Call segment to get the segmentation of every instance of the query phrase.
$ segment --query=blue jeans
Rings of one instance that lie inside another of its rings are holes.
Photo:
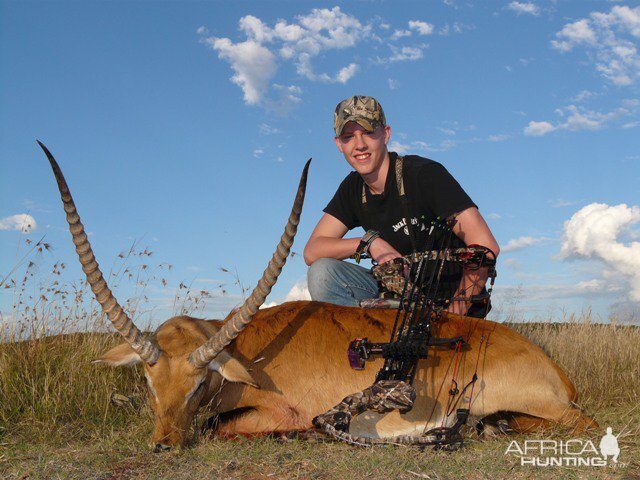
[[[376,298],[379,294],[378,284],[370,270],[355,264],[331,258],[320,258],[310,266],[307,273],[309,294],[313,300],[347,306],[359,306],[359,301],[365,299]],[[466,315],[471,317],[484,318],[491,309],[490,301],[488,305],[480,304],[472,304]]]
[[[346,306],[359,306],[359,300],[377,297],[379,292],[378,285],[370,270],[355,264],[331,258],[320,258],[309,267],[307,275],[309,292],[313,300],[331,303]]]

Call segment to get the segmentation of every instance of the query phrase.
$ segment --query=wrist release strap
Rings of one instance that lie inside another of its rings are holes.
[[[351,257],[359,264],[361,259],[365,258],[369,258],[369,249],[371,244],[375,239],[380,237],[380,233],[374,230],[368,230],[363,237],[362,237],[354,255]]]

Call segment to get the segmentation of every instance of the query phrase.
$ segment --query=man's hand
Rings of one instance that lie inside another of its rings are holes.
[[[396,250],[387,242],[378,236],[371,244],[369,248],[369,253],[372,259],[379,264],[387,262],[396,258],[401,257],[401,254]]]
[[[452,231],[467,245],[479,245],[490,249],[494,257],[498,255],[500,250],[498,245],[483,217],[475,207],[471,207],[458,214]],[[455,297],[464,297],[468,298],[481,292],[488,278],[488,268],[481,268],[477,270],[464,270],[459,287],[454,296]],[[453,301],[447,311],[460,315],[466,315],[471,305],[471,301]]]

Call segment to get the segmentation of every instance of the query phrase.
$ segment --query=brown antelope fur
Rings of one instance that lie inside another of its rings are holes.
[[[346,353],[349,342],[357,337],[367,337],[374,342],[388,341],[395,316],[395,310],[368,310],[300,300],[261,310],[231,346],[218,357],[212,369],[197,369],[187,361],[189,354],[220,328],[221,323],[185,317],[173,317],[159,328],[156,338],[162,353],[155,366],[145,365],[145,374],[150,382],[150,401],[157,419],[152,442],[168,445],[181,445],[188,441],[194,414],[202,405],[210,405],[222,416],[217,432],[221,436],[256,434],[309,429],[313,417],[331,408],[344,397],[371,385],[382,363],[381,359],[369,361],[363,371],[350,369]],[[478,377],[471,402],[471,418],[476,421],[499,412],[510,412],[510,427],[520,432],[554,423],[580,430],[598,425],[575,408],[576,390],[564,373],[541,349],[526,338],[503,325],[481,319],[447,315],[433,323],[433,336],[452,337],[462,334],[469,342],[470,348],[462,351],[457,381],[460,390],[470,381],[475,370],[479,347]],[[421,360],[414,383],[417,396],[413,409],[402,416],[396,411],[384,415],[365,413],[354,419],[351,429],[352,434],[377,437],[416,433],[442,424],[453,371],[454,350],[432,348],[428,359]],[[131,364],[131,347],[122,345],[106,353],[101,360],[112,365]],[[203,378],[206,384],[189,399],[184,400]],[[460,407],[468,407],[469,387]],[[454,414],[444,419],[445,426],[455,422]]]

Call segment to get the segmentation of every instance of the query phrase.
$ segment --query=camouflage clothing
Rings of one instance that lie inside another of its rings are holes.
[[[378,101],[372,97],[358,95],[360,96],[354,96],[340,102],[336,107],[334,114],[334,128],[336,135],[340,135],[344,126],[350,121],[356,122],[366,130],[372,132],[380,126],[386,126],[386,119],[382,108]]]
[[[402,381],[392,380],[383,380],[375,383],[364,390],[345,397],[340,403],[328,411],[314,418],[313,423],[316,428],[321,428],[328,423],[339,431],[348,432],[351,419],[367,410],[374,411],[381,414],[397,409],[403,414],[412,409],[416,394],[412,386]]]

